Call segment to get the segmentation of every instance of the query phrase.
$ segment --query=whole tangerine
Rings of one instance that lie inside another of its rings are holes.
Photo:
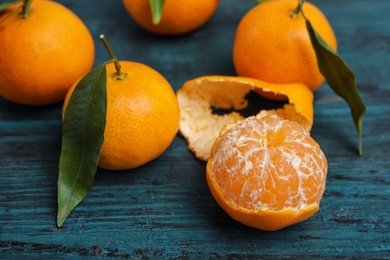
[[[221,207],[234,219],[246,225],[268,231],[277,230],[305,220],[312,216],[319,208],[319,204],[325,189],[327,170],[327,160],[319,145],[300,124],[274,116],[266,116],[261,118],[250,117],[234,125],[226,127],[215,141],[211,151],[211,155],[208,161],[206,170],[207,182],[212,194]]]
[[[2,15],[3,20],[0,27],[0,95],[13,102],[30,105],[44,105],[62,101],[72,84],[92,68],[95,55],[94,41],[87,27],[79,17],[66,7],[53,1],[33,0],[28,13],[22,15],[20,4],[15,4],[7,8]]]
[[[174,92],[170,84],[160,73],[148,66],[141,63],[126,61],[119,61],[121,66],[121,70],[125,75],[124,79],[119,79],[115,76],[117,72],[114,63],[110,63],[106,65],[107,73],[107,103],[106,124],[103,144],[101,149],[98,163],[99,167],[114,170],[120,170],[136,168],[147,163],[160,156],[169,146],[178,132],[180,116],[179,106]],[[64,101],[63,114],[68,104],[70,98],[77,84],[76,82],[69,91]]]
[[[301,13],[294,13],[298,5],[296,0],[275,0],[271,1],[266,1],[256,6],[244,15],[239,24],[235,35],[233,51],[233,60],[237,75],[255,78],[273,83],[301,83],[306,85],[314,92],[324,83],[324,76],[320,73],[315,52],[311,44],[311,40],[307,31],[305,20]],[[337,44],[335,35],[331,26],[324,14],[315,6],[309,2],[305,2],[302,9],[304,14],[312,24],[315,29],[330,47],[335,51],[337,50]]]
[[[204,25],[212,16],[216,11],[219,4],[219,0],[198,0],[194,1],[182,0],[167,0],[164,2],[161,19],[158,24],[153,24],[150,1],[146,0],[123,0],[123,4],[130,15],[142,28],[152,33],[162,35],[178,35],[190,32]]]

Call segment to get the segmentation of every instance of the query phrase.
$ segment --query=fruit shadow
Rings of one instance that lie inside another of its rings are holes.
[[[58,102],[53,104],[43,105],[33,106],[35,105],[30,105],[18,104],[7,100],[0,96],[0,102],[2,109],[0,113],[1,124],[2,123],[7,120],[18,121],[28,120],[29,121],[34,121],[52,119],[61,120],[62,108],[63,102]]]
[[[245,98],[248,102],[248,106],[243,109],[238,111],[233,109],[220,109],[213,107],[212,106],[212,110],[213,114],[222,115],[230,113],[234,111],[240,113],[243,117],[247,118],[248,117],[257,115],[261,110],[269,110],[281,108],[286,104],[288,104],[288,101],[277,101],[268,99],[263,97],[259,95],[253,91],[250,91],[245,97]]]

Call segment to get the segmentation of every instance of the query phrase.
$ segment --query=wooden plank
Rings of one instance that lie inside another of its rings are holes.
[[[312,135],[320,144],[328,158],[329,168],[327,187],[319,212],[307,221],[276,232],[265,232],[247,227],[231,219],[217,204],[209,192],[205,179],[205,164],[199,161],[187,150],[185,141],[179,134],[168,150],[158,159],[140,168],[130,171],[112,172],[99,169],[94,185],[89,194],[71,214],[61,229],[55,227],[58,163],[61,146],[61,104],[41,107],[20,106],[0,98],[0,259],[41,258],[82,258],[90,256],[100,256],[116,258],[244,259],[307,258],[369,258],[388,259],[390,255],[390,212],[389,208],[390,186],[390,105],[390,31],[388,13],[390,1],[382,0],[365,1],[361,0],[329,1],[311,1],[322,9],[335,29],[339,44],[339,52],[356,74],[359,88],[368,108],[364,120],[364,155],[359,157],[356,152],[358,139],[347,105],[325,85],[315,94],[315,120]],[[251,1],[223,0],[215,15],[207,25],[190,34],[178,37],[161,37],[149,34],[138,27],[126,13],[120,1],[83,1],[61,0],[61,2],[76,12],[89,27],[96,41],[96,65],[109,58],[98,37],[102,32],[107,36],[118,57],[145,63],[163,73],[177,91],[186,80],[203,75],[235,75],[231,54],[235,29],[240,19],[255,3]]]

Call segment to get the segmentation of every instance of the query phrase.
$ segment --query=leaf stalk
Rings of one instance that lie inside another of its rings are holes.
[[[291,17],[296,18],[302,13],[303,15],[303,5],[305,1],[306,0],[298,0],[298,6],[290,13]]]
[[[28,17],[30,13],[32,0],[23,0],[22,13],[21,11],[20,17],[25,19],[26,18]]]
[[[99,36],[109,54],[113,61],[115,65],[116,72],[113,77],[116,80],[123,80],[126,76],[127,74],[121,71],[121,66],[114,52],[113,51],[104,35],[103,34]]]

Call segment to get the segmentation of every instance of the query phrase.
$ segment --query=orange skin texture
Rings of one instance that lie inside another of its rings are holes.
[[[297,17],[293,17],[289,14],[297,7],[297,0],[274,0],[262,3],[254,7],[242,18],[237,29],[234,42],[233,53],[233,61],[237,74],[241,76],[251,77],[274,83],[301,83],[306,85],[314,92],[322,85],[325,80],[318,68],[316,56],[307,31],[304,17],[300,13]],[[331,26],[323,13],[316,7],[308,2],[304,2],[303,7],[304,14],[310,21],[315,29],[333,50],[337,51],[337,44],[335,35]]]
[[[30,105],[44,105],[62,101],[70,87],[83,75],[91,69],[93,65],[95,54],[94,42],[88,29],[82,21],[71,11],[62,5],[52,1],[34,0],[31,5],[31,11],[27,18],[21,18],[18,11],[0,24],[0,94],[5,98],[13,102]]]
[[[234,219],[246,225],[260,229],[270,231],[278,230],[305,220],[318,211],[320,201],[325,190],[327,171],[327,160],[319,145],[311,138],[309,134],[300,124],[274,116],[267,116],[262,118],[250,117],[227,129],[223,130],[214,143],[206,169],[207,182],[212,194],[221,207]]]
[[[156,25],[153,24],[152,19],[151,8],[148,0],[123,0],[123,4],[130,15],[142,28],[152,33],[160,35],[178,35],[190,32],[204,25],[212,16],[216,11],[220,0],[198,0],[194,1],[182,0],[166,0],[163,9],[161,21]]]
[[[288,99],[288,103],[281,108],[268,110],[262,109],[256,114],[256,117],[262,117],[266,115],[274,115],[300,123],[308,132],[312,129],[314,115],[313,104],[314,94],[308,87],[300,83],[280,84],[275,84],[252,78],[235,76],[226,76],[217,75],[213,76],[203,76],[186,81],[183,85],[177,92],[177,96],[181,110],[180,132],[188,143],[188,147],[195,155],[199,159],[205,161],[209,159],[212,145],[225,125],[230,124],[234,124],[246,118],[238,112],[247,107],[249,103],[246,97],[250,91],[261,92],[268,95],[273,94],[274,96],[283,97]],[[212,107],[219,109],[230,110],[235,110],[222,115],[213,114]]]
[[[168,81],[159,73],[153,69],[143,64],[129,61],[120,61],[121,71],[127,74],[124,80],[116,80],[112,78],[116,72],[114,63],[110,63],[106,65],[107,71],[107,106],[106,125],[103,144],[101,150],[98,165],[102,168],[114,170],[120,170],[136,168],[147,163],[160,156],[170,145],[177,133],[179,127],[180,113],[178,103],[174,92]],[[65,99],[63,112],[65,111],[70,97],[74,90],[76,83],[70,90]]]

